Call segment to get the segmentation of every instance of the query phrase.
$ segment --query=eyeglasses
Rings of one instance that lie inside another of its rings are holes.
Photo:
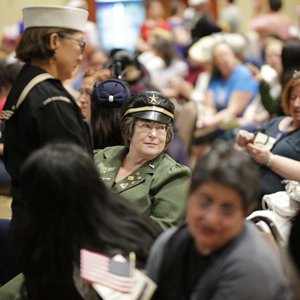
[[[82,53],[83,53],[85,49],[86,43],[86,42],[79,39],[77,39],[62,33],[57,33],[58,35],[59,36],[64,39],[67,39],[76,41],[80,47],[81,54]]]
[[[203,210],[208,211],[212,209],[214,209],[218,215],[219,214],[221,216],[228,217],[233,215],[238,211],[238,207],[234,206],[230,204],[218,205],[214,204],[212,200],[207,197],[203,196],[200,196],[193,194],[190,199],[192,200],[195,205]]]
[[[139,129],[144,133],[150,134],[155,128],[155,130],[158,135],[162,135],[166,133],[167,129],[167,125],[163,124],[155,124],[146,122],[142,122],[138,121],[136,124]]]
[[[80,91],[80,95],[88,98],[91,96],[92,92],[92,90],[90,89],[83,89]]]
[[[294,95],[296,94],[291,94],[289,98],[290,98],[291,101],[297,101],[295,100],[300,99],[300,96]]]

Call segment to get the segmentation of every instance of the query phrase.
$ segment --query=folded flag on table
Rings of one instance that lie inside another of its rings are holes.
[[[121,261],[118,256],[112,258],[108,256],[98,253],[93,252],[85,249],[81,249],[80,254],[80,273],[81,277],[87,281],[105,286],[113,290],[123,293],[131,293],[132,287],[132,267],[129,261],[125,260],[125,258],[121,256]]]

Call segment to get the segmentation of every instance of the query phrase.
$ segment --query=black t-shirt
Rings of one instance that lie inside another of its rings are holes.
[[[270,121],[264,125],[261,131],[270,136],[276,138],[280,134],[280,138],[274,145],[271,151],[274,154],[286,157],[297,160],[300,160],[300,129],[297,129],[290,132],[282,132],[281,134],[278,127],[280,123],[285,117],[279,117]],[[283,177],[274,172],[268,167],[262,165],[261,168],[261,198],[265,195],[285,190],[285,185],[282,183]]]
[[[202,276],[205,272],[212,261],[212,257],[211,255],[207,256],[204,256],[199,253],[196,248],[194,243],[191,243],[187,249],[184,267],[184,272],[185,276],[183,277],[184,283],[184,292],[187,298],[189,298],[189,297],[192,292],[194,287],[201,278]]]

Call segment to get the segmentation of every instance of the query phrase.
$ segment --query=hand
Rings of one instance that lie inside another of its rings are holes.
[[[261,144],[256,144],[248,143],[246,147],[247,150],[250,156],[258,163],[264,165],[266,165],[269,160],[269,159],[272,154],[266,146]]]
[[[203,115],[205,116],[200,116],[202,117],[198,119],[197,124],[197,128],[206,129],[213,129],[211,130],[218,128],[218,124],[215,120],[214,116],[212,115]]]
[[[240,147],[245,148],[249,143],[253,143],[254,138],[254,134],[245,130],[240,130],[236,138],[236,144]]]
[[[262,74],[259,68],[258,68],[254,65],[250,63],[247,63],[246,65],[251,72],[253,76],[253,78],[259,81],[260,82],[264,81],[263,80]]]

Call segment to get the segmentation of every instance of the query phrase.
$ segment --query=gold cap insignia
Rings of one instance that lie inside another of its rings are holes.
[[[153,94],[150,98],[149,96],[150,102],[152,104],[157,104],[157,101],[158,97]]]

